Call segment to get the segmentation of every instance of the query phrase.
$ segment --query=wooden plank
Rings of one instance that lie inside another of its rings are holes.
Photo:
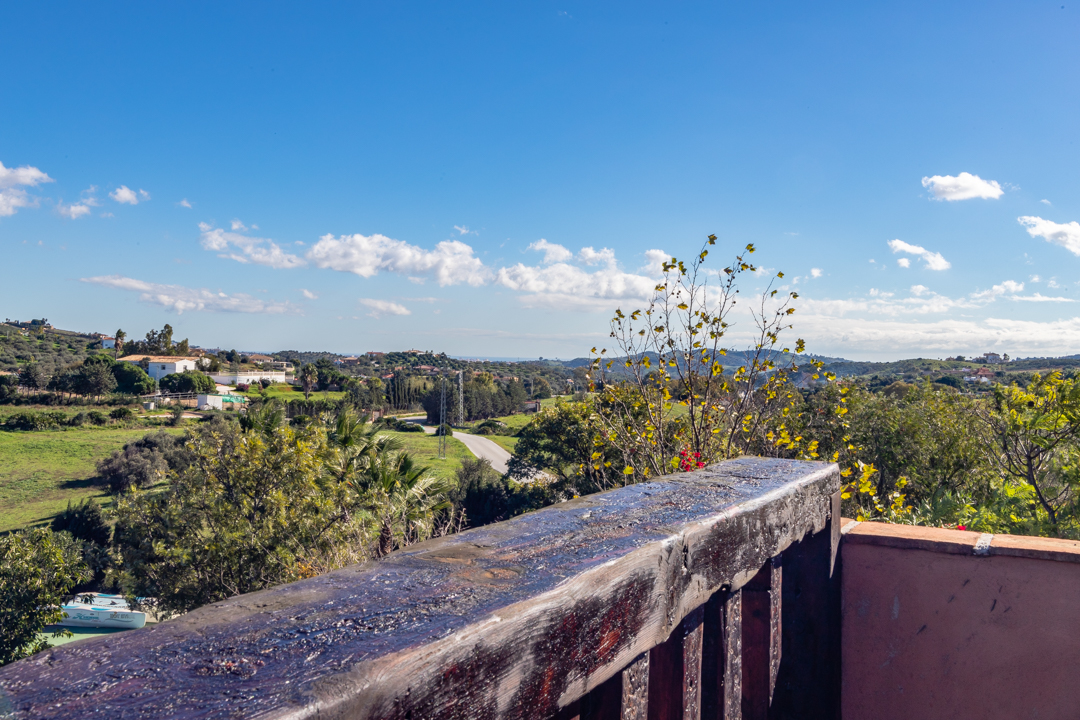
[[[782,572],[779,556],[768,562],[742,590],[742,715],[744,720],[764,720],[768,718],[782,653],[781,596]]]
[[[701,657],[704,608],[700,607],[688,614],[667,640],[650,651],[650,666],[648,720],[701,720]]]
[[[620,714],[621,720],[647,720],[648,716],[650,664],[650,653],[645,652],[621,672],[621,703]]]
[[[841,565],[837,556],[840,537],[840,496],[837,492],[830,500],[831,510],[828,524],[824,530],[789,547],[783,554],[783,655],[776,683],[771,716],[775,718],[805,718],[807,708],[814,708],[814,717],[829,720],[838,720],[840,716],[841,648]]]
[[[741,642],[742,632],[741,611],[742,603],[741,590],[730,592],[721,590],[716,593],[704,607],[702,665],[702,720],[739,720],[741,716],[742,672],[742,657]]]
[[[744,457],[705,469],[581,498],[506,521],[410,547],[377,561],[221,602],[152,628],[61,646],[0,669],[0,688],[16,719],[82,718],[94,714],[140,719],[173,716],[420,718],[551,717],[620,673],[628,663],[666,638],[670,629],[722,587],[739,588],[768,558],[823,527],[839,480],[836,465]]]
[[[684,619],[680,627],[682,634],[682,720],[701,720],[701,703],[703,631],[704,606],[700,606]]]

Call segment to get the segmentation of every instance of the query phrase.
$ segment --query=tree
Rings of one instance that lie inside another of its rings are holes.
[[[126,334],[122,329],[118,329],[115,334],[114,347],[114,359],[118,358],[123,349],[124,342],[126,338]]]
[[[424,540],[432,535],[436,514],[452,505],[446,495],[452,488],[451,482],[431,474],[430,468],[418,466],[408,453],[384,453],[373,457],[356,479],[350,483],[360,497],[364,509],[374,515],[378,530],[376,556],[380,557],[400,547]]]
[[[662,264],[663,276],[646,307],[625,314],[619,308],[610,324],[618,359],[605,359],[607,348],[594,355],[590,378],[599,396],[597,411],[605,443],[619,449],[622,471],[630,482],[683,469],[681,454],[684,450],[700,466],[746,452],[757,454],[803,453],[814,458],[814,448],[801,449],[802,439],[790,433],[785,421],[798,399],[792,380],[803,372],[793,359],[805,349],[802,339],[795,342],[794,353],[780,342],[780,334],[791,328],[792,303],[798,296],[794,291],[781,295],[769,285],[748,312],[754,324],[750,349],[736,353],[727,346],[741,274],[758,270],[747,258],[756,250],[751,244],[718,274],[706,271],[705,261],[717,238],[711,235],[697,257],[688,264],[675,258]],[[719,286],[710,286],[709,278],[719,276]],[[821,362],[810,361],[807,366],[820,369]]]
[[[300,373],[300,377],[303,389],[305,395],[305,399],[309,399],[312,388],[318,380],[319,376],[317,368],[313,364],[309,363],[302,367]]]
[[[43,369],[36,362],[31,362],[24,366],[19,373],[19,385],[30,390],[37,390],[46,388],[49,378]]]
[[[210,393],[214,392],[216,385],[212,378],[198,371],[187,370],[181,373],[172,373],[161,378],[159,384],[163,392],[174,393]]]
[[[997,464],[1006,476],[1029,487],[1052,525],[1057,526],[1066,515],[1075,520],[1077,502],[1080,491],[1080,449],[1077,442],[1080,437],[1080,386],[1075,379],[1064,379],[1059,370],[1042,377],[1038,373],[1026,387],[998,385],[994,388],[994,410],[984,410],[980,414],[995,439]]]
[[[550,385],[545,378],[541,377],[535,381],[533,391],[533,397],[536,399],[546,399],[552,397],[552,390]]]
[[[270,430],[243,430],[235,423],[222,423],[212,427],[201,426],[189,442],[194,461],[160,493],[128,493],[116,500],[117,525],[115,542],[122,557],[121,581],[126,591],[138,596],[159,598],[158,610],[166,617],[239,594],[310,576],[363,559],[368,527],[361,512],[343,513],[341,504],[352,497],[335,483],[326,481],[322,463],[328,449],[325,429],[318,425],[300,430],[284,425]]]
[[[147,395],[153,393],[157,386],[156,381],[148,375],[146,371],[137,364],[129,362],[115,362],[110,369],[116,380],[116,391],[120,393],[138,395]]]
[[[107,547],[111,540],[112,530],[104,515],[101,507],[94,498],[89,498],[75,505],[69,501],[66,509],[55,517],[50,526],[54,532],[66,532],[76,539],[84,541],[102,547]]]
[[[90,578],[90,572],[84,563],[78,545],[69,535],[41,528],[13,532],[0,538],[0,619],[0,666],[48,648],[48,642],[37,637],[45,626],[58,622],[64,617],[59,605],[74,587]]]
[[[505,519],[509,513],[509,502],[508,483],[499,473],[492,469],[490,461],[485,458],[465,458],[456,473],[457,486],[449,492],[449,497],[458,511],[463,511],[469,527],[476,527]]]
[[[602,442],[604,428],[591,402],[562,402],[542,410],[518,434],[519,440],[509,463],[509,475],[519,480],[530,480],[538,474],[550,476],[567,495],[580,495],[611,488],[622,484],[622,468],[619,464],[620,453],[616,448]]]
[[[86,362],[78,372],[76,384],[77,392],[82,395],[98,397],[112,392],[117,386],[117,381],[110,367],[111,363],[94,363]]]

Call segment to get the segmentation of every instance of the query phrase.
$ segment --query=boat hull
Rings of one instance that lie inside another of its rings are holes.
[[[126,609],[116,609],[64,604],[61,608],[65,616],[57,625],[71,627],[90,627],[136,629],[144,627],[147,614]]]

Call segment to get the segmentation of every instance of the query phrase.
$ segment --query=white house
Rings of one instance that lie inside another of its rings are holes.
[[[196,370],[198,358],[177,356],[151,356],[137,355],[128,355],[118,359],[121,361],[139,364],[146,360],[148,364],[147,372],[153,379],[158,380],[167,375]]]
[[[111,349],[115,348],[115,337],[102,335],[101,337],[102,347],[104,349]]]

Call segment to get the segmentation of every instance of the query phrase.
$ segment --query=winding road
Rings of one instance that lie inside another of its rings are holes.
[[[489,460],[493,469],[502,474],[506,474],[511,454],[496,443],[482,436],[468,434],[463,432],[454,432],[452,438],[461,442],[474,456]],[[425,416],[399,418],[404,421],[420,423],[424,420]],[[433,426],[422,425],[426,434],[434,434],[437,429]]]

